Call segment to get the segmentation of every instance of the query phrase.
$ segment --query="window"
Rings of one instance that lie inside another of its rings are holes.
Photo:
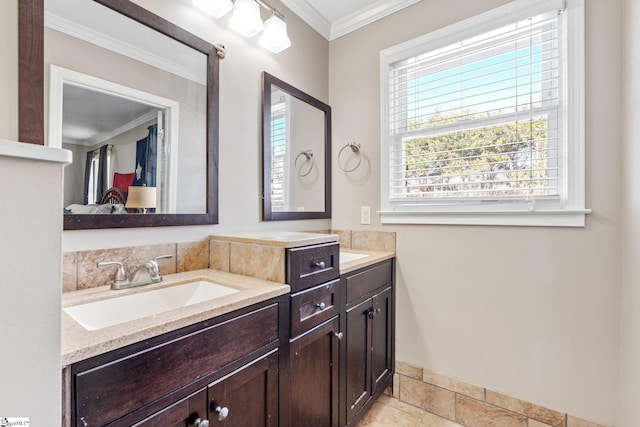
[[[278,101],[272,102],[271,115],[271,156],[272,160],[271,171],[271,202],[273,211],[283,211],[288,210],[288,190],[287,175],[285,172],[285,168],[288,163],[289,159],[288,135],[289,131],[288,126],[288,99],[278,91],[273,94],[273,99]]]
[[[518,0],[492,11],[381,52],[382,138],[382,223],[426,223],[584,226],[584,171],[584,119],[583,0]]]

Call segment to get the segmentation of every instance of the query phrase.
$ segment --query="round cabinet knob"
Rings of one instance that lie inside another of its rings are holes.
[[[339,340],[342,340],[344,336],[344,333],[342,332],[334,332],[334,336]]]
[[[229,413],[229,409],[226,407],[216,406],[214,410],[214,412],[218,414],[218,419],[219,421],[223,421],[227,417]]]
[[[326,304],[323,302],[319,303],[315,303],[317,304],[315,305],[318,309],[323,310],[326,308]]]
[[[322,269],[323,269],[327,266],[326,265],[324,261],[319,261],[321,262],[315,262],[314,265],[319,268]]]
[[[205,421],[199,418],[195,420],[194,425],[196,427],[209,427],[209,421],[205,419]]]

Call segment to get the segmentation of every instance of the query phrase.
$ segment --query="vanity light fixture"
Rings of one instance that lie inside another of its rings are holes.
[[[253,0],[235,0],[233,11],[229,24],[232,28],[246,37],[250,38],[261,32],[263,29],[263,22],[260,15],[260,5]]]
[[[233,8],[233,14],[228,24],[238,32],[249,38],[263,32],[260,41],[261,45],[274,53],[279,53],[292,45],[287,33],[287,28],[283,15],[270,5],[261,0],[233,0],[233,6],[230,0],[193,0],[194,5],[217,18],[221,17]],[[263,23],[260,14],[260,7],[266,8],[272,15]]]
[[[260,44],[274,53],[278,53],[291,46],[291,42],[287,34],[286,23],[278,16],[274,13],[271,17],[264,22],[264,30],[260,40]]]
[[[198,7],[216,18],[220,18],[230,11],[233,7],[232,0],[193,0],[194,4]]]

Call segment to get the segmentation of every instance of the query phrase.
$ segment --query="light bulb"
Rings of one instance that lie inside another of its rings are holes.
[[[216,18],[220,18],[230,11],[233,7],[231,0],[193,0],[194,5]]]
[[[264,31],[260,40],[260,44],[274,53],[278,53],[291,46],[291,42],[287,34],[287,30],[286,23],[280,18],[274,14],[271,18],[267,19],[264,23]]]
[[[260,16],[260,6],[253,0],[235,0],[234,9],[233,14],[228,24],[235,30],[247,37],[252,37],[262,31],[263,27],[263,23]]]

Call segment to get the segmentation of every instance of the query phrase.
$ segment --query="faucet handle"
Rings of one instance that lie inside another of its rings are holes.
[[[157,262],[158,260],[167,258],[171,258],[174,256],[170,254],[165,254],[167,255],[161,255],[154,258],[153,261]]]
[[[116,266],[117,268],[115,276],[113,281],[111,285],[113,289],[121,289],[129,285],[129,279],[127,279],[124,268],[123,263],[115,261],[108,261],[106,262],[101,262],[96,265],[100,268],[104,268],[110,266]]]

